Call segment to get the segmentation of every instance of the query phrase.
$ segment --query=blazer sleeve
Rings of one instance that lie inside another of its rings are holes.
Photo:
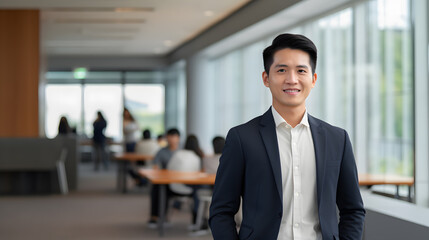
[[[343,160],[342,158],[337,190],[337,199],[336,199],[340,217],[339,226],[339,237],[343,240],[361,240],[362,236],[365,215],[365,211],[362,200],[359,187],[357,170],[351,144],[347,132],[344,131],[345,136],[344,143]]]
[[[244,160],[243,151],[239,136],[236,129],[234,128],[229,131],[227,136],[225,146],[220,160],[220,164],[217,172],[210,211],[210,215],[209,222],[212,233],[215,240],[234,240],[238,238],[234,216],[238,212],[240,204],[240,198],[242,191],[244,171]]]

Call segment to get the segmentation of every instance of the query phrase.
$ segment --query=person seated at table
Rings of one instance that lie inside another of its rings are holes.
[[[141,140],[137,142],[135,150],[136,153],[143,155],[149,155],[153,156],[154,155],[159,151],[160,147],[160,146],[157,142],[157,141],[151,138],[151,133],[149,129],[145,129],[142,136],[143,136]]]
[[[178,150],[180,141],[180,132],[176,128],[168,129],[166,136],[167,142],[167,146],[159,150],[155,156],[153,162],[155,168],[166,169],[167,165],[174,153]],[[153,185],[151,191],[151,215],[148,224],[150,228],[155,227],[158,219],[159,205],[159,185]]]
[[[162,148],[162,147],[166,147],[167,145],[167,143],[166,138],[164,134],[159,134],[157,137],[157,141],[158,145]]]
[[[212,174],[216,174],[218,166],[219,166],[219,160],[222,153],[223,148],[225,144],[225,138],[224,138],[220,136],[217,136],[213,138],[212,143],[214,151],[214,155],[210,156],[207,156],[203,158],[203,168],[205,172]]]
[[[219,163],[220,158],[225,144],[225,137],[217,136],[212,139],[212,144],[214,152],[214,155],[209,156],[205,156],[202,161],[203,167],[204,172],[211,174],[216,174]],[[194,232],[194,236],[203,235],[207,233],[208,229],[208,218],[207,209],[205,209],[203,213],[202,220],[202,226],[197,226]],[[204,186],[197,190],[196,194],[198,198],[198,202],[200,202],[200,198],[206,198],[212,196],[212,192],[213,186]]]
[[[201,171],[201,162],[204,155],[199,145],[198,138],[194,135],[189,135],[186,140],[185,144],[184,149],[178,151],[173,155],[171,159],[167,165],[167,170],[172,170],[186,172],[196,172]],[[193,218],[193,224],[195,224],[197,210],[198,208],[198,199],[195,194],[197,187],[195,186],[190,186],[183,184],[169,184],[168,190],[169,192],[168,196],[192,196],[194,199],[194,205],[192,213]]]
[[[136,143],[135,152],[137,154],[154,156],[158,151],[160,147],[155,139],[151,139],[151,134],[150,130],[147,129],[143,131],[143,139]],[[146,162],[141,161],[139,161],[134,164],[133,163],[129,170],[128,168],[128,172],[132,178],[133,178],[137,186],[141,187],[146,185],[148,181],[144,178],[140,177],[138,173],[137,174],[138,168],[137,170],[138,166],[145,165]]]

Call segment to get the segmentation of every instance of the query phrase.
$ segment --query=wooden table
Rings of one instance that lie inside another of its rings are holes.
[[[191,185],[214,185],[215,181],[215,174],[210,174],[202,172],[183,172],[170,170],[150,169],[142,169],[138,171],[142,177],[146,177],[152,184],[156,184],[160,185],[160,190],[159,192],[160,196],[160,200],[158,228],[160,236],[164,235],[165,209],[167,186],[167,184],[176,183],[186,184]]]
[[[411,189],[414,184],[414,178],[412,177],[400,176],[396,175],[392,175],[372,174],[362,173],[358,175],[359,179],[359,185],[362,186],[366,186],[369,188],[373,186],[374,185],[395,185],[396,187],[396,193],[395,198],[399,198],[399,186],[404,185],[408,186],[408,201],[412,202],[411,201]]]
[[[117,189],[123,193],[127,193],[127,169],[130,162],[143,161],[148,161],[153,159],[153,155],[144,155],[136,153],[124,153],[120,154],[116,154],[114,159],[118,162],[117,183]]]

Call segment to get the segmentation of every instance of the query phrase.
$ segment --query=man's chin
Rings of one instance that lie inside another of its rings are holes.
[[[293,108],[297,108],[302,106],[304,104],[300,102],[293,102],[289,101],[287,102],[282,102],[281,105],[282,107]]]

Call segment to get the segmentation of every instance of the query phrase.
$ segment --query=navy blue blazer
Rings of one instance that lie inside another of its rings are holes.
[[[221,158],[216,178],[210,212],[209,223],[215,240],[251,239],[260,240],[273,240],[277,239],[283,212],[282,207],[282,185],[280,161],[276,132],[276,128],[271,109],[269,109],[266,113],[242,125],[232,128],[227,135],[226,142]],[[318,119],[308,115],[314,146],[316,160],[317,198],[320,225],[323,239],[360,240],[362,235],[365,212],[359,189],[357,171],[351,144],[348,135],[345,130],[330,125]],[[242,204],[243,220],[238,234],[234,217],[240,207],[240,198],[242,198]],[[337,206],[339,211],[339,221],[336,210]]]

